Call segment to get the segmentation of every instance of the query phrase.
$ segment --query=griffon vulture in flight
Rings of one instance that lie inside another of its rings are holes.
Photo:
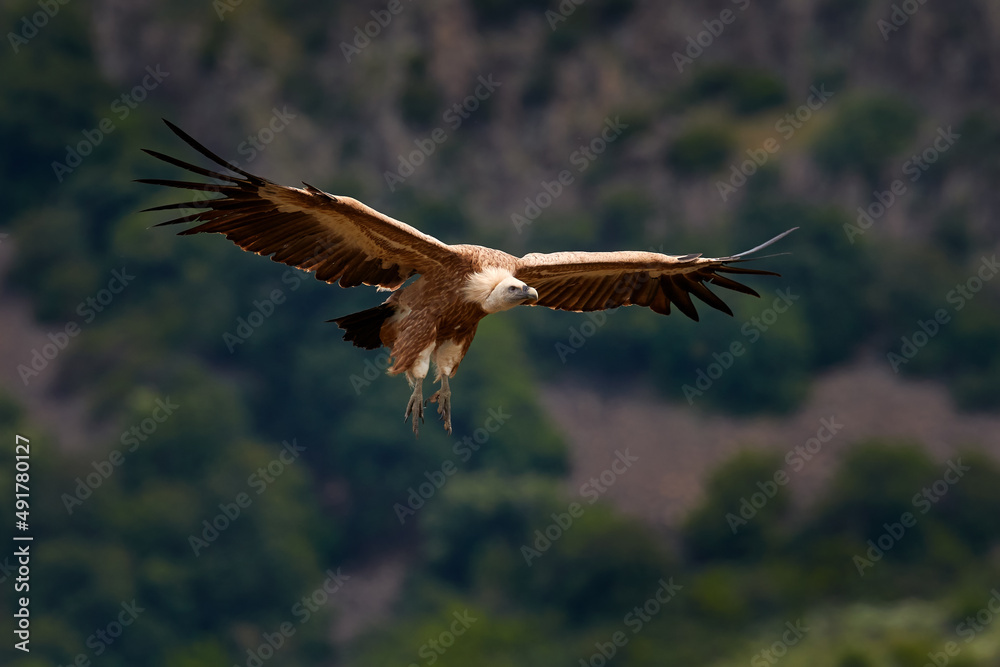
[[[314,274],[317,279],[345,287],[371,285],[393,293],[379,306],[332,320],[345,332],[344,339],[365,350],[388,346],[393,362],[387,373],[405,375],[413,389],[403,419],[411,418],[415,435],[425,412],[422,385],[433,361],[439,390],[431,396],[447,432],[451,434],[450,381],[467,351],[482,317],[526,304],[581,313],[638,304],[666,316],[673,305],[690,318],[699,319],[691,296],[731,316],[733,312],[706,284],[758,296],[752,289],[722,274],[779,275],[769,271],[733,266],[748,255],[786,236],[792,229],[751,250],[727,257],[705,258],[696,253],[679,256],[637,251],[532,253],[519,258],[498,250],[474,245],[448,245],[349,197],[331,195],[305,183],[303,188],[283,186],[249,173],[217,156],[167,120],[170,130],[202,155],[239,176],[212,171],[148,149],[145,153],[220,184],[143,178],[137,182],[215,193],[220,197],[154,207],[145,210],[204,209],[157,225],[198,222],[179,234],[220,233],[243,249]],[[420,278],[399,290],[415,274]]]

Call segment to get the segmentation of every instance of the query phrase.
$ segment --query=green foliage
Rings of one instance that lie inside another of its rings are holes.
[[[935,479],[939,471],[922,448],[914,444],[898,445],[872,443],[866,446],[853,448],[845,457],[831,486],[830,500],[819,508],[815,525],[817,532],[828,535],[835,533],[849,533],[860,543],[882,532],[882,522],[897,521],[902,513],[914,510],[912,498],[921,488]],[[918,553],[917,546],[912,543],[903,550],[914,556]]]
[[[836,38],[850,38],[861,25],[865,16],[865,12],[871,4],[870,0],[821,0],[816,6],[817,23],[818,27]]]
[[[859,96],[842,102],[836,111],[836,115],[815,140],[813,147],[813,154],[818,163],[830,173],[836,175],[852,172],[859,174],[873,187],[879,185],[883,169],[889,160],[897,155],[914,141],[919,125],[920,115],[909,103],[897,98],[885,96]]]
[[[686,359],[679,358],[676,351],[660,350],[654,357],[660,385],[687,404],[728,410],[734,413],[761,411],[784,412],[798,405],[807,395],[811,346],[802,311],[796,310],[796,302],[790,299],[800,294],[794,291],[789,295],[787,286],[762,292],[762,298],[735,308],[736,318],[720,323],[718,334],[708,337],[698,334],[695,323],[685,324]],[[772,380],[753,392],[746,392],[746,384],[763,375],[770,375]],[[706,375],[711,382],[710,386],[703,389]]]
[[[508,566],[514,565],[519,557],[519,542],[529,537],[533,526],[544,527],[548,512],[561,508],[559,488],[550,480],[528,476],[512,479],[489,473],[465,475],[452,481],[445,490],[439,502],[427,507],[421,515],[421,528],[425,535],[425,550],[430,566],[456,583],[470,583],[478,563],[494,544],[502,543],[509,547]]]
[[[874,663],[870,659],[865,652],[856,649],[850,648],[843,651],[837,659],[836,667],[874,667]]]
[[[533,67],[530,76],[525,84],[521,99],[523,106],[527,108],[536,108],[545,106],[552,98],[555,91],[556,79],[555,64],[552,58],[547,57]]]
[[[457,584],[483,591],[488,597],[506,599],[535,609],[548,608],[579,623],[627,606],[630,601],[644,599],[648,588],[661,577],[672,574],[670,562],[639,526],[623,520],[601,504],[591,504],[587,499],[567,499],[554,482],[533,476],[504,477],[491,473],[466,474],[450,482],[436,501],[423,510],[420,523],[426,538],[426,552],[430,568]]]
[[[351,664],[363,665],[410,664],[431,663],[444,666],[483,665],[490,667],[513,667],[518,664],[533,667],[545,667],[565,659],[568,652],[559,628],[552,617],[532,612],[515,614],[487,608],[478,602],[450,591],[436,588],[426,596],[433,600],[417,614],[407,616],[385,632],[362,640],[352,657]],[[455,626],[463,634],[447,636],[458,617],[465,622]],[[442,645],[442,632],[446,636]]]
[[[1000,404],[999,388],[997,371],[1000,367],[1000,353],[995,344],[995,336],[1000,334],[1000,329],[995,316],[997,299],[991,299],[992,303],[986,303],[987,295],[982,295],[979,302],[971,302],[959,312],[953,314],[953,320],[943,325],[939,338],[928,344],[923,354],[914,357],[911,368],[903,367],[905,371],[953,378],[953,396],[960,407],[971,410],[987,410],[995,408]]]
[[[697,175],[714,172],[722,168],[736,147],[735,140],[730,131],[724,126],[712,124],[705,124],[687,129],[675,140],[666,155],[666,164],[683,175]]]
[[[222,436],[213,429],[226,426],[211,419],[223,414],[212,401],[182,391],[172,397],[182,407],[133,451],[119,443],[69,465],[59,460],[51,439],[25,424],[19,430],[32,438],[32,524],[37,527],[32,569],[31,591],[33,607],[60,610],[34,629],[31,653],[46,657],[50,664],[70,664],[80,652],[94,659],[96,640],[87,636],[115,619],[125,603],[134,602],[142,611],[101,659],[107,665],[145,664],[166,665],[184,659],[195,665],[213,655],[233,661],[252,643],[284,621],[297,622],[290,611],[298,595],[308,593],[324,581],[315,543],[318,535],[331,529],[319,523],[303,463],[290,464],[259,493],[247,483],[252,474],[276,459],[279,448]],[[204,535],[203,520],[216,521],[221,503],[232,506],[239,492],[248,493],[252,502],[194,554],[191,537]],[[80,502],[66,506],[68,499],[89,475],[97,479],[93,462],[106,462],[112,449],[118,449],[125,460]],[[303,623],[285,655],[291,664],[299,664],[299,650],[323,634],[322,622]],[[13,477],[13,462],[7,459],[0,465],[5,487]],[[136,402],[136,417],[150,415],[144,398]],[[199,421],[200,410],[209,413]]]
[[[811,359],[810,367],[819,368],[843,361],[850,356],[857,341],[871,328],[872,311],[863,300],[845,301],[858,287],[873,281],[874,260],[867,248],[850,244],[842,227],[850,220],[837,208],[811,206],[800,202],[779,200],[765,194],[755,195],[748,198],[740,214],[741,223],[738,228],[739,247],[748,247],[794,226],[800,227],[783,242],[792,254],[782,258],[780,270],[782,283],[800,297],[790,314],[801,318],[805,326],[802,337],[796,343]]]
[[[515,20],[519,15],[529,12],[543,13],[549,6],[548,0],[517,0],[513,1],[499,0],[472,0],[470,4],[478,25],[481,29],[500,28],[505,27]]]
[[[51,209],[39,209],[25,215],[21,223],[25,231],[21,239],[23,253],[12,274],[21,286],[37,293],[35,316],[44,321],[53,321],[66,313],[75,313],[77,305],[98,288],[101,270],[89,259],[87,251],[89,245],[84,233],[82,215],[64,206]],[[41,264],[53,264],[52,271],[38,271],[33,268]]]
[[[690,586],[691,605],[699,614],[716,622],[745,622],[750,620],[752,611],[749,600],[745,597],[742,588],[745,580],[740,573],[730,568],[722,567],[713,567],[705,570],[698,574]]]
[[[943,158],[950,164],[976,170],[987,170],[992,176],[1000,172],[996,157],[1000,148],[1000,124],[992,111],[977,110],[968,114],[954,131],[962,138]]]
[[[557,475],[565,473],[568,468],[568,453],[565,444],[540,407],[538,390],[534,389],[522,338],[510,317],[487,319],[480,324],[474,345],[480,352],[463,361],[464,395],[470,406],[464,429],[456,432],[478,437],[476,430],[484,427],[490,415],[510,414],[470,465],[475,468],[487,468],[514,474],[533,472]]]
[[[412,56],[408,65],[408,77],[401,93],[400,102],[400,109],[404,119],[416,127],[425,129],[435,127],[435,122],[443,111],[443,101],[442,96],[436,85],[428,75],[426,58],[419,56]]]
[[[543,17],[551,28],[547,41],[548,51],[555,53],[564,53],[576,48],[587,40],[599,38],[614,28],[631,14],[635,6],[635,0],[595,0],[582,3],[575,3],[571,0],[555,5],[548,5]]]
[[[954,457],[941,464],[931,461],[923,449],[914,445],[891,445],[873,443],[851,449],[845,458],[824,500],[794,541],[793,552],[815,572],[817,586],[824,586],[822,572],[840,570],[840,590],[869,595],[884,596],[901,586],[928,593],[961,576],[963,563],[986,544],[996,544],[998,534],[992,530],[988,536],[971,527],[970,518],[958,519],[966,511],[974,511],[972,499],[987,479],[995,479],[996,467],[981,465],[955,478],[958,462],[968,466],[969,457]],[[991,495],[978,501],[991,506],[998,501]],[[884,555],[872,552],[872,544],[878,545]]]
[[[970,254],[977,250],[977,240],[974,232],[969,224],[967,207],[959,205],[950,208],[942,212],[934,221],[931,240],[934,245],[949,256],[957,259],[961,258],[970,259]]]
[[[15,215],[26,208],[44,200],[61,184],[51,166],[52,161],[66,162],[67,145],[75,146],[85,137],[80,133],[85,129],[94,130],[103,116],[110,115],[109,106],[115,97],[114,92],[92,65],[93,51],[84,28],[88,19],[83,6],[59,6],[59,20],[52,20],[27,44],[19,44],[16,52],[9,42],[0,55],[0,140],[4,148],[0,155],[0,177],[6,185],[0,193],[0,208],[6,217]],[[4,4],[0,14],[3,24],[12,28],[6,35],[23,30],[21,19],[39,11],[38,3],[22,0]],[[99,145],[91,156],[86,157],[86,164],[107,164],[108,151]],[[116,138],[113,134],[105,138],[110,142]]]
[[[715,471],[706,484],[704,501],[686,519],[682,533],[689,555],[695,562],[721,560],[756,561],[779,549],[782,538],[782,524],[789,507],[788,486],[775,484],[775,473],[784,472],[784,463],[778,454],[749,452],[735,456]]]
[[[985,516],[994,516],[1000,507],[1000,469],[995,460],[980,452],[965,450],[950,460],[959,462],[971,469],[965,472],[960,482],[949,488],[947,495],[936,506],[935,515],[958,539],[974,553],[985,554],[996,545],[1000,532],[991,522],[981,520]]]
[[[643,191],[628,189],[618,189],[607,193],[602,199],[598,216],[598,223],[600,227],[599,243],[602,248],[614,249],[625,248],[630,244],[632,239],[642,237],[645,224],[654,214],[654,207],[648,196]]]
[[[689,100],[696,103],[704,100],[723,99],[729,103],[737,114],[748,115],[783,104],[787,101],[787,92],[784,84],[780,78],[764,70],[725,64],[717,64],[704,67],[696,71],[688,92]]]
[[[935,322],[938,328],[916,355],[894,364],[903,373],[944,378],[950,382],[953,397],[960,407],[970,410],[987,410],[998,406],[997,370],[1000,366],[1000,351],[995,344],[1000,328],[994,315],[1000,304],[1000,297],[993,283],[982,281],[978,274],[988,256],[973,253],[963,269],[950,262],[939,250],[913,251],[900,250],[887,255],[880,271],[885,277],[873,294],[882,316],[896,325],[886,347],[899,355],[906,339],[912,341],[914,335],[923,335],[928,324],[921,328],[920,323]],[[915,264],[923,267],[920,277],[914,280],[910,275]]]
[[[1000,505],[1000,467],[985,455],[962,451],[943,462],[931,461],[923,447],[872,442],[853,446],[839,462],[836,473],[818,501],[797,517],[789,513],[789,486],[776,485],[774,498],[763,501],[779,470],[794,478],[777,454],[741,453],[721,466],[710,479],[703,503],[690,514],[681,532],[689,562],[703,573],[696,589],[696,608],[719,621],[738,621],[741,605],[726,601],[726,595],[737,589],[741,600],[752,600],[755,609],[778,609],[808,602],[816,597],[871,596],[882,599],[900,588],[930,596],[950,592],[959,581],[973,598],[989,587],[991,579],[961,566],[997,547],[1000,532],[981,516]],[[764,582],[766,586],[754,588],[749,582]]]

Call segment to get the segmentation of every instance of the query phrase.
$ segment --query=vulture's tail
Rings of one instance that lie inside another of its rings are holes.
[[[379,306],[327,321],[334,322],[345,331],[344,340],[352,342],[355,346],[366,349],[376,349],[384,345],[380,337],[381,328],[385,321],[395,313],[395,307],[390,304],[383,304]]]

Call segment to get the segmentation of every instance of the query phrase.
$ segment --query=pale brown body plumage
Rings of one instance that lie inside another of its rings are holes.
[[[430,271],[408,286],[395,292],[386,302],[410,311],[410,316],[393,321],[389,320],[381,327],[381,340],[392,352],[393,364],[388,370],[389,374],[411,371],[419,355],[431,342],[436,346],[452,341],[460,347],[460,358],[465,356],[473,339],[480,320],[488,314],[480,304],[468,301],[460,288],[456,289],[456,277],[466,278],[489,267],[500,267],[512,272],[516,266],[517,258],[497,250],[478,246],[454,246],[461,258],[437,271]],[[449,376],[453,376],[458,364],[451,369]]]
[[[413,416],[414,433],[423,414],[421,384],[433,365],[441,388],[429,400],[437,402],[447,431],[451,432],[449,380],[468,350],[482,317],[525,303],[570,311],[592,311],[631,305],[641,305],[666,315],[673,305],[693,319],[699,319],[692,297],[731,315],[731,310],[705,283],[756,296],[756,291],[722,274],[778,275],[771,272],[732,265],[784,236],[787,232],[750,251],[723,258],[703,258],[699,254],[675,256],[639,251],[535,253],[518,258],[501,251],[476,245],[448,245],[351,198],[331,195],[311,186],[295,188],[278,185],[227,163],[168,122],[168,126],[195,150],[239,176],[214,172],[150,150],[147,154],[221,183],[143,179],[139,182],[217,193],[222,197],[154,207],[146,210],[203,209],[161,224],[200,222],[179,234],[220,233],[244,249],[315,274],[318,279],[346,287],[370,284],[393,292],[381,306],[333,320],[345,331],[345,339],[369,349],[387,345],[393,358],[390,374],[404,373],[414,389],[404,417]],[[416,280],[399,289],[414,275]]]

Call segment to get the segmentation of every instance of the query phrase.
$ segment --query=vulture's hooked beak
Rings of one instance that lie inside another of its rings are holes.
[[[529,286],[525,285],[522,290],[526,299],[532,301],[536,301],[539,299],[537,290]]]

